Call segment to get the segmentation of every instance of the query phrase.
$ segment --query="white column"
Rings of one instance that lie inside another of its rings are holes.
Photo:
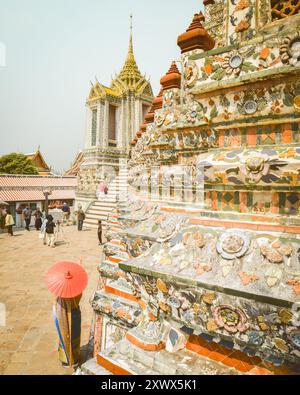
[[[122,148],[126,147],[127,145],[126,127],[126,100],[125,102],[123,98],[122,100],[121,111],[121,118],[120,131],[122,138]]]
[[[108,134],[109,116],[109,103],[106,99],[105,101],[104,109],[103,126],[103,135],[102,146],[103,148],[107,148],[108,146]]]
[[[97,129],[96,140],[96,144],[97,146],[101,145],[101,102],[99,101],[97,105]]]
[[[125,122],[124,136],[125,134],[125,142],[127,145],[128,140],[131,136],[132,133],[130,129],[130,109],[130,101],[128,95],[125,102]]]
[[[86,106],[86,112],[85,133],[85,148],[87,149],[91,147],[91,120],[92,114],[91,110],[87,104]]]
[[[134,124],[134,128],[137,132],[140,128],[140,126],[142,123],[141,105],[142,105],[140,100],[137,98],[136,97],[134,105],[135,111]]]
[[[121,120],[120,116],[122,111],[122,106],[117,106],[116,109],[116,133],[117,147],[122,147],[122,142],[123,144],[122,138],[122,134],[120,130]]]

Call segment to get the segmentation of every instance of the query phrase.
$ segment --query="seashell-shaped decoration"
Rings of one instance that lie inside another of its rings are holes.
[[[300,33],[298,32],[292,36],[288,36],[285,38],[280,46],[280,56],[283,64],[289,64],[295,66],[299,66],[300,64]]]
[[[279,248],[279,252],[285,256],[291,256],[293,251],[293,247],[290,245],[283,245]]]
[[[279,318],[281,322],[281,323],[286,324],[288,324],[291,320],[293,317],[293,313],[290,311],[286,309],[281,309],[279,313]]]
[[[267,284],[270,288],[274,286],[278,285],[279,282],[282,276],[282,271],[277,267],[270,267],[265,273],[266,280]]]
[[[275,347],[279,350],[285,352],[283,353],[287,353],[289,352],[289,348],[284,340],[280,338],[276,338],[273,340]]]
[[[164,281],[159,278],[157,281],[157,285],[156,283],[158,289],[163,293],[168,293],[168,288]]]
[[[164,312],[166,313],[169,312],[170,308],[169,310],[169,307],[165,302],[161,301],[160,300],[159,305],[160,309]]]
[[[284,257],[288,257],[292,255],[293,251],[293,247],[289,244],[283,244],[278,240],[277,240],[271,244],[261,246],[260,250],[262,255],[270,261],[268,262],[279,264],[284,262]]]
[[[218,329],[218,325],[216,323],[214,319],[209,319],[207,323],[207,330],[210,332],[214,332]]]
[[[271,248],[268,246],[262,246],[260,250],[262,255],[266,258],[272,263],[276,263],[278,264],[283,262],[283,257],[281,253],[280,255],[280,252],[273,248]]]
[[[202,298],[202,301],[210,305],[212,305],[215,299],[216,299],[216,294],[214,293],[210,293],[208,292],[203,294],[201,300]]]
[[[200,232],[196,232],[193,234],[193,238],[195,242],[197,247],[199,248],[203,248],[205,245],[205,240],[203,234]]]

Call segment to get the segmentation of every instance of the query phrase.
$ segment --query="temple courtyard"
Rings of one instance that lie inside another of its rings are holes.
[[[58,338],[52,315],[52,307],[54,298],[47,289],[44,282],[44,278],[47,271],[55,262],[64,260],[78,262],[82,259],[82,263],[89,276],[89,282],[81,300],[82,324],[82,336],[81,340],[82,352],[82,359],[85,359],[91,324],[94,312],[88,303],[97,287],[98,276],[96,266],[101,257],[101,249],[98,245],[97,234],[96,230],[86,230],[78,232],[76,226],[66,226],[61,230],[58,240],[58,244],[54,249],[44,245],[38,237],[39,233],[33,229],[29,232],[23,230],[15,231],[15,237],[9,237],[5,234],[0,234],[0,303],[5,304],[6,312],[6,326],[0,326],[0,374],[55,374],[66,375],[74,373],[72,369],[63,368],[59,362],[57,350]]]

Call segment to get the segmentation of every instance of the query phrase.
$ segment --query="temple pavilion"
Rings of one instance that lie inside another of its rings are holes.
[[[109,88],[98,81],[92,84],[86,103],[86,119],[85,146],[82,153],[83,157],[78,175],[77,203],[87,208],[95,201],[97,188],[100,181],[110,182],[118,177],[120,168],[127,160],[130,148],[130,143],[149,109],[153,99],[152,87],[148,79],[140,72],[134,56],[132,27],[132,22],[131,27],[128,52],[125,62],[120,72],[111,82]]]

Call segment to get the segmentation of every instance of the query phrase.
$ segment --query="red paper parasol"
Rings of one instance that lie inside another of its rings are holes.
[[[58,297],[65,298],[73,298],[81,294],[86,287],[88,282],[88,277],[86,272],[82,266],[76,263],[70,262],[59,262],[52,266],[49,270],[46,275],[45,281],[48,288],[50,292],[54,294]]]

